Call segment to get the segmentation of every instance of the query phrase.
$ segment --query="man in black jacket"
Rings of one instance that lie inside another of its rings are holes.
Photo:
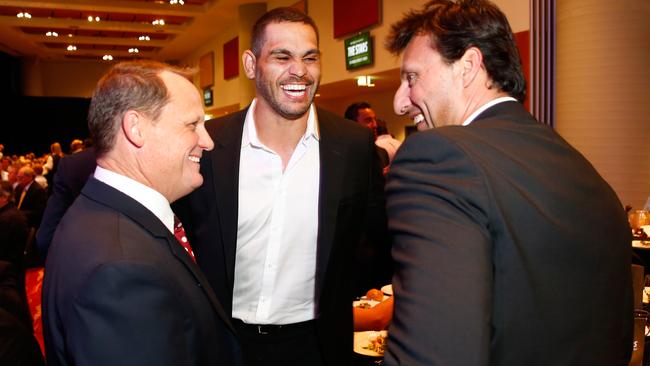
[[[630,232],[624,211],[614,191],[599,175],[591,164],[553,130],[535,120],[522,105],[526,88],[519,57],[506,16],[492,3],[484,0],[430,1],[421,11],[411,12],[393,26],[388,42],[391,51],[403,54],[401,83],[394,100],[396,113],[409,115],[421,125],[432,129],[410,136],[397,153],[387,182],[387,206],[396,270],[393,282],[395,309],[385,361],[386,365],[488,365],[499,366],[522,365],[628,365],[632,343],[632,300],[630,266]]]

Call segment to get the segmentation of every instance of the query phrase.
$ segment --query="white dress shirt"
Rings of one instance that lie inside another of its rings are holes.
[[[238,227],[232,316],[252,324],[290,324],[314,319],[316,315],[314,302],[318,222],[318,208],[320,175],[319,136],[317,117],[314,107],[310,107],[306,131],[298,143],[283,173],[281,156],[262,144],[258,138],[254,120],[255,99],[249,108],[244,122],[239,170]]]
[[[508,97],[502,97],[494,99],[488,102],[479,108],[475,111],[464,121],[462,125],[465,126],[471,124],[478,115],[487,109],[497,104],[502,103],[508,101],[517,101],[515,98],[507,96]]]
[[[395,155],[401,144],[400,140],[395,139],[389,134],[385,134],[383,135],[379,135],[375,141],[375,145],[384,149],[387,153],[389,158],[389,162],[392,163]]]
[[[97,165],[93,176],[98,180],[120,191],[140,203],[154,214],[168,229],[173,234],[174,214],[167,199],[161,194],[155,190],[143,184],[125,176],[103,168]]]

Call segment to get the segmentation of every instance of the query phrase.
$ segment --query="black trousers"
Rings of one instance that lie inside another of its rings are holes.
[[[317,340],[315,321],[310,321],[286,325],[259,325],[247,324],[235,318],[233,323],[241,341],[244,366],[324,366],[324,364]]]

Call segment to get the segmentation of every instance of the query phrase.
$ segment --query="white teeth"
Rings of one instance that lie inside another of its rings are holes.
[[[414,124],[417,124],[421,122],[425,119],[423,115],[421,114],[419,114],[414,117],[413,118]]]
[[[300,92],[285,90],[286,93],[292,96],[297,97],[304,95],[306,93],[303,91],[298,91]]]
[[[306,89],[306,85],[300,84],[289,84],[287,85],[283,85],[281,86],[283,90],[288,91],[303,91]]]
[[[200,157],[194,156],[189,156],[189,160],[193,162],[198,163],[200,162]]]

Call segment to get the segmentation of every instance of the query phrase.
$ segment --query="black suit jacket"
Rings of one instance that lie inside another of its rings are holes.
[[[109,186],[91,177],[76,201],[69,209],[60,223],[47,258],[43,291],[44,334],[48,365],[240,365],[239,347],[232,326],[202,272],[159,219],[138,202]]]
[[[367,225],[373,228],[371,235],[382,237],[385,230],[385,212],[383,196],[383,182],[371,131],[318,108],[320,167],[319,210],[316,277],[317,327],[320,347],[328,365],[340,366],[349,364],[352,353],[352,310],[351,306],[353,274],[351,270],[353,254]],[[202,155],[201,172],[204,178],[204,185],[179,202],[177,209],[185,227],[189,229],[192,244],[199,264],[206,274],[228,314],[232,314],[232,298],[237,237],[238,199],[238,176],[242,133],[247,109],[228,116],[207,122],[206,127],[215,144],[215,149]]]
[[[486,109],[471,125],[438,128],[411,136],[402,146],[391,166],[387,186],[387,206],[396,270],[393,282],[395,305],[385,363],[389,365],[573,365],[628,365],[632,341],[632,301],[630,267],[630,232],[623,209],[616,195],[585,158],[550,128],[537,122],[518,102],[505,102]]]
[[[13,203],[9,202],[4,206],[0,208],[0,260],[10,262],[19,268],[23,268],[23,257],[27,241],[29,230],[27,218],[25,214],[17,209]]]
[[[27,217],[29,226],[34,228],[38,228],[40,224],[45,208],[47,200],[47,191],[35,181],[29,186],[19,210],[25,213]],[[20,197],[22,194],[22,188],[18,188],[15,193],[15,204],[18,205],[20,201]]]
[[[88,148],[79,153],[66,156],[59,161],[58,166],[54,174],[52,193],[47,202],[39,228],[36,235],[36,246],[40,257],[44,259],[55,232],[56,227],[68,208],[79,194],[88,179],[93,173],[96,166],[96,162],[94,148]]]

